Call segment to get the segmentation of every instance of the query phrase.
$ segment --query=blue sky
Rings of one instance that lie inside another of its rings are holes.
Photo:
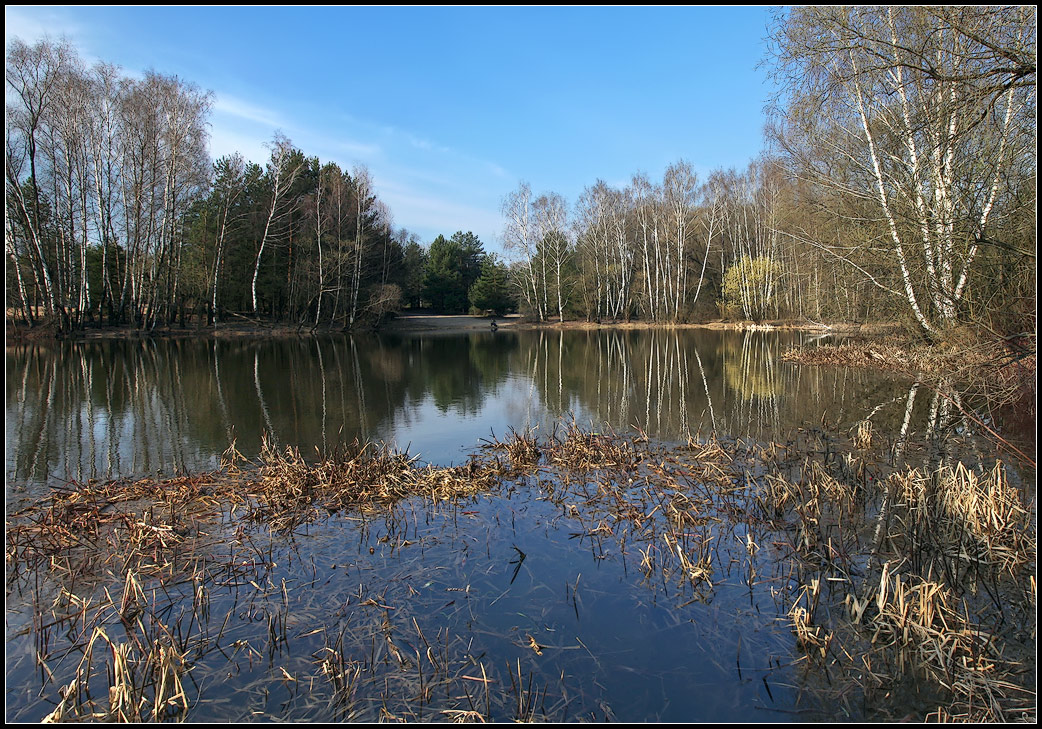
[[[358,163],[369,167],[379,195],[393,210],[395,225],[417,233],[425,244],[441,233],[472,229],[490,250],[500,250],[501,200],[524,179],[536,193],[557,191],[573,205],[584,188],[599,179],[620,187],[639,171],[659,180],[667,165],[684,158],[703,176],[716,167],[744,167],[762,148],[763,110],[770,88],[761,68],[769,9],[752,7],[483,7],[38,7],[6,6],[6,40],[68,37],[88,63],[103,59],[134,75],[148,69],[178,76],[214,93],[210,150],[215,157],[236,151],[259,163],[267,158],[266,144],[279,129],[307,154],[350,168]]]

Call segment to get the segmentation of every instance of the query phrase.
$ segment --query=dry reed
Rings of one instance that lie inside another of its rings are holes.
[[[854,428],[850,450],[819,439],[807,447],[690,438],[679,448],[657,447],[646,438],[582,429],[573,422],[556,427],[541,443],[531,430],[489,442],[462,465],[440,469],[383,446],[357,443],[307,460],[296,449],[264,444],[257,464],[242,458],[233,444],[217,472],[162,480],[93,482],[65,487],[7,520],[8,583],[31,584],[43,572],[64,585],[48,608],[51,624],[35,623],[41,676],[53,675],[52,629],[64,632],[82,660],[53,688],[53,708],[45,719],[139,721],[196,718],[198,658],[217,651],[249,666],[273,664],[257,695],[276,683],[311,715],[350,721],[373,719],[484,721],[570,718],[566,694],[517,662],[497,665],[471,653],[471,638],[425,629],[407,609],[415,588],[388,583],[382,591],[361,584],[350,599],[351,619],[296,629],[285,580],[272,580],[276,535],[296,540],[299,528],[334,514],[357,521],[363,536],[374,518],[388,529],[367,551],[407,549],[423,517],[409,511],[445,503],[454,520],[461,512],[456,504],[509,485],[528,484],[559,511],[561,523],[599,559],[634,551],[646,589],[670,589],[682,605],[705,599],[728,580],[734,563],[751,591],[784,575],[794,588],[775,592],[795,647],[847,691],[888,692],[913,676],[926,678],[943,702],[929,708],[935,718],[1023,718],[1033,698],[1007,631],[983,629],[995,612],[1031,621],[1035,601],[1033,512],[999,463],[985,475],[958,464],[928,473],[906,468],[885,476],[870,454],[877,440],[867,426]],[[232,589],[245,623],[256,622],[267,630],[249,633],[228,615],[212,613],[213,594]],[[307,662],[289,671],[273,662],[294,643],[322,633]],[[549,642],[521,632],[529,660],[545,659]],[[469,611],[470,587],[452,585],[454,610]],[[578,617],[581,605],[578,580],[564,590]],[[292,601],[322,600],[318,589],[295,594]],[[517,577],[525,555],[515,546],[520,558],[509,563]]]

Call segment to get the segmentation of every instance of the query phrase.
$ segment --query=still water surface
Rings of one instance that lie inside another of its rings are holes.
[[[345,337],[266,340],[124,340],[17,346],[6,350],[6,475],[9,495],[55,482],[213,469],[232,441],[247,458],[257,454],[265,433],[280,445],[296,445],[304,455],[356,439],[388,442],[438,466],[459,462],[485,438],[531,427],[547,429],[562,418],[622,432],[638,427],[659,440],[681,440],[690,432],[740,438],[782,438],[796,428],[826,426],[844,431],[869,416],[879,432],[897,434],[905,424],[910,383],[894,376],[837,368],[805,368],[781,362],[778,356],[807,335],[784,333],[649,330],[643,331],[545,332],[532,331],[408,337]],[[927,395],[919,394],[911,423],[921,427],[931,406]]]
[[[464,506],[405,501],[384,517],[337,515],[272,543],[264,590],[211,586],[211,608],[226,644],[264,646],[267,617],[279,616],[292,639],[252,653],[201,649],[194,660],[191,720],[248,720],[266,716],[290,720],[380,719],[408,709],[417,689],[389,659],[385,644],[417,649],[414,667],[422,670],[424,638],[434,636],[449,658],[462,660],[458,684],[465,689],[485,669],[498,692],[480,708],[488,717],[505,721],[516,715],[509,698],[516,672],[543,698],[544,718],[637,721],[733,721],[871,717],[858,703],[820,704],[804,694],[821,677],[802,660],[785,617],[792,577],[771,571],[770,549],[761,550],[762,566],[744,556],[746,534],[704,526],[703,540],[716,546],[712,587],[642,574],[640,549],[626,544],[628,526],[615,526],[613,538],[597,537],[612,515],[579,513],[551,502],[535,487],[478,497]],[[791,366],[780,361],[781,352],[807,337],[799,333],[658,331],[504,332],[460,335],[335,337],[268,340],[101,341],[7,348],[6,469],[8,507],[70,480],[195,472],[214,469],[232,441],[247,458],[258,454],[264,435],[307,454],[356,439],[386,441],[439,466],[462,462],[484,439],[530,428],[547,435],[564,418],[591,429],[642,430],[654,440],[682,441],[690,434],[782,441],[800,428],[846,432],[867,418],[890,447],[939,418],[944,404],[907,380],[865,371]],[[8,587],[7,719],[39,721],[52,710],[80,655],[74,647],[50,646],[55,678],[40,685],[32,603],[50,604],[31,591],[14,595]],[[285,679],[308,674],[336,635],[348,636],[343,655],[364,669],[351,711],[342,715],[319,699],[322,685]],[[181,614],[194,600],[190,584],[163,589]],[[455,695],[440,698],[445,706],[471,706]],[[770,535],[747,535],[768,546]]]

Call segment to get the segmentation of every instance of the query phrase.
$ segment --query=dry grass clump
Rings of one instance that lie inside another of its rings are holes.
[[[792,549],[808,558],[813,557],[824,562],[833,562],[835,550],[833,543],[845,537],[854,538],[857,528],[863,521],[863,499],[859,498],[858,488],[843,480],[838,479],[816,460],[808,460],[802,466],[799,478],[794,479],[779,471],[768,472],[758,483],[753,498],[760,514],[775,525],[786,527],[792,538]]]
[[[384,446],[354,443],[348,448],[320,458],[316,463],[310,463],[301,457],[298,449],[289,447],[279,452],[266,440],[262,447],[260,475],[248,485],[257,502],[253,518],[286,528],[314,517],[318,513],[311,507],[320,506],[330,513],[356,506],[391,502],[412,496],[420,496],[440,500],[471,496],[490,489],[499,483],[499,468],[470,458],[465,465],[453,467],[418,466],[416,458]]]
[[[487,450],[502,450],[506,452],[512,468],[515,472],[523,472],[534,468],[539,462],[541,458],[541,451],[533,429],[529,428],[519,433],[511,427],[510,434],[505,441],[500,441],[494,437],[483,442],[483,447]]]
[[[713,583],[713,562],[711,544],[712,538],[705,534],[695,541],[694,549],[690,552],[684,548],[684,540],[678,539],[676,532],[668,529],[663,535],[663,539],[668,549],[668,554],[676,554],[681,575],[696,587],[707,585],[711,588]]]
[[[612,431],[602,433],[591,431],[584,431],[574,421],[562,427],[556,425],[544,448],[548,463],[558,467],[579,471],[602,469],[627,470],[635,468],[643,459],[641,453],[637,450],[635,440],[631,438],[621,438]]]
[[[1025,667],[1004,657],[998,636],[971,616],[949,586],[914,574],[893,573],[886,562],[874,592],[861,601],[848,593],[847,604],[852,622],[871,642],[863,661],[873,679],[883,686],[904,675],[925,676],[949,692],[951,701],[948,707],[937,710],[936,715],[975,721],[1003,721],[1033,715],[1034,692],[1030,687],[1010,679],[1024,672]]]
[[[413,496],[442,500],[471,496],[498,486],[503,470],[499,463],[470,459],[463,465],[450,467],[420,466],[416,458],[380,445],[357,443],[308,463],[294,447],[280,451],[265,440],[258,464],[250,468],[232,445],[218,472],[165,479],[90,481],[54,490],[48,497],[8,518],[6,547],[8,563],[26,569],[47,561],[71,574],[105,570],[121,574],[129,569],[142,574],[193,572],[204,557],[203,545],[212,524],[227,518],[226,510],[244,507],[250,519],[284,529],[313,520],[324,510],[329,514],[346,508],[389,503]]]
[[[824,659],[831,654],[830,669],[837,669],[866,694],[885,695],[903,685],[928,686],[941,707],[935,715],[979,721],[1002,721],[1033,714],[1034,692],[1024,680],[1022,621],[1014,615],[1033,613],[1033,591],[1023,589],[1024,570],[1035,564],[1034,526],[1021,492],[1011,484],[1001,463],[982,476],[960,463],[927,473],[912,469],[894,473],[882,481],[882,506],[875,511],[873,494],[832,477],[816,461],[798,482],[773,472],[765,476],[755,498],[761,512],[793,535],[792,555],[800,569],[808,571],[801,590],[814,598],[794,604],[787,613],[799,647],[810,657]],[[832,617],[827,628],[813,620],[822,578],[829,580],[829,601],[846,604],[849,624]],[[838,562],[828,556],[849,555]],[[822,528],[831,520],[835,529]],[[882,560],[880,572],[872,566]]]
[[[565,471],[583,471],[604,470],[625,471],[634,469],[644,461],[646,449],[640,447],[647,442],[647,436],[631,437],[621,437],[606,424],[601,432],[584,429],[573,420],[565,424],[556,423],[549,437],[541,444],[531,428],[519,433],[511,428],[509,437],[502,441],[495,438],[483,442],[483,449],[507,452],[514,473],[530,471],[541,463],[550,468]]]
[[[796,635],[797,643],[802,649],[808,652],[819,652],[823,658],[826,654],[831,635],[820,626],[814,625],[811,621],[807,609],[795,604],[788,614],[793,624],[793,631]]]
[[[689,452],[694,461],[702,463],[709,463],[721,466],[732,463],[735,459],[735,453],[731,452],[737,450],[737,445],[730,449],[720,442],[714,433],[702,442],[688,434],[685,445],[680,450]]]
[[[865,450],[871,447],[872,442],[873,428],[872,424],[870,420],[863,420],[856,425],[851,435],[852,442],[855,448],[859,450]]]
[[[185,679],[190,669],[189,650],[154,610],[137,576],[128,570],[125,579],[123,595],[118,604],[111,598],[92,606],[70,594],[63,593],[74,604],[81,603],[82,609],[77,618],[83,625],[84,636],[90,635],[79,648],[82,655],[70,681],[58,689],[60,699],[52,712],[42,719],[43,723],[74,721],[99,721],[129,723],[154,722],[181,718],[191,705]],[[42,652],[37,652],[37,659],[42,669],[50,674]],[[98,692],[96,687],[103,677],[106,691]],[[122,640],[116,637],[116,631],[122,633]]]
[[[1000,462],[982,474],[959,462],[929,471],[907,469],[887,475],[872,457],[870,433],[854,428],[851,453],[824,450],[825,458],[805,459],[794,478],[784,460],[760,458],[764,471],[749,490],[749,504],[765,522],[789,535],[787,558],[800,581],[797,600],[786,611],[798,648],[817,666],[824,660],[834,688],[824,687],[821,692],[859,690],[881,716],[889,716],[886,697],[905,691],[932,705],[935,718],[999,721],[1034,716],[1031,668],[1023,663],[1034,638],[1034,576],[1026,573],[1035,563],[1033,510]],[[820,621],[815,616],[819,601],[831,607]]]
[[[970,563],[976,567],[991,566],[1015,577],[1020,567],[1035,562],[1035,538],[1031,516],[1019,490],[1009,483],[1001,463],[996,463],[990,473],[980,476],[960,462],[953,467],[944,466],[929,475],[914,469],[892,475],[886,485],[891,491],[897,528],[888,533],[889,538],[909,554],[922,554],[943,566],[952,562]]]
[[[30,567],[41,560],[49,560],[72,574],[106,567],[121,573],[127,570],[147,573],[192,571],[193,560],[191,547],[205,532],[204,522],[213,516],[217,492],[225,488],[218,473],[165,479],[117,480],[104,482],[90,481],[57,489],[40,502],[11,516],[7,526],[7,551],[9,564]]]
[[[956,611],[957,602],[952,592],[940,583],[912,574],[890,573],[890,563],[885,563],[873,594],[862,600],[848,594],[847,603],[853,624],[865,627],[871,634],[871,643],[891,650],[900,670],[922,665],[931,665],[945,670],[957,659],[985,660],[978,649],[987,647],[987,639],[966,629],[967,619]]]
[[[788,613],[797,642],[797,646],[808,655],[825,659],[834,637],[833,633],[826,630],[823,626],[815,624],[815,616],[821,595],[822,580],[815,578],[801,588],[801,594]]]

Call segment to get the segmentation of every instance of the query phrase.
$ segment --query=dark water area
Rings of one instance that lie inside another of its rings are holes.
[[[193,720],[426,720],[761,721],[878,719],[891,717],[863,696],[831,690],[829,672],[817,670],[798,647],[786,615],[803,577],[778,558],[781,537],[751,520],[661,521],[683,487],[667,486],[657,507],[644,497],[632,524],[600,505],[583,479],[567,485],[539,472],[491,493],[451,503],[410,498],[382,512],[337,513],[279,534],[230,522],[212,546],[212,563],[228,571],[211,574],[202,593],[196,580],[150,587],[166,630],[191,637],[191,709],[166,717]],[[572,420],[594,432],[644,435],[661,444],[717,438],[761,443],[811,441],[825,431],[846,435],[870,420],[880,459],[896,460],[942,431],[982,470],[996,457],[949,401],[916,381],[865,371],[794,366],[780,361],[782,352],[806,339],[802,333],[651,331],[531,331],[432,336],[376,336],[254,340],[102,341],[7,348],[5,473],[8,511],[70,481],[195,473],[215,469],[231,443],[248,459],[258,456],[265,436],[308,457],[354,440],[388,442],[438,466],[461,463],[486,440],[528,430],[547,438]],[[124,590],[121,575],[92,575],[71,588],[56,574],[32,585],[13,578],[8,564],[7,720],[39,722],[59,705],[59,693],[83,658],[86,635],[60,620],[59,634],[41,638],[39,610],[72,592],[95,601]],[[712,567],[710,580],[693,579],[684,555],[698,552]],[[911,714],[930,696],[904,698]],[[108,633],[132,629],[113,617]],[[92,676],[105,694],[103,666]]]

